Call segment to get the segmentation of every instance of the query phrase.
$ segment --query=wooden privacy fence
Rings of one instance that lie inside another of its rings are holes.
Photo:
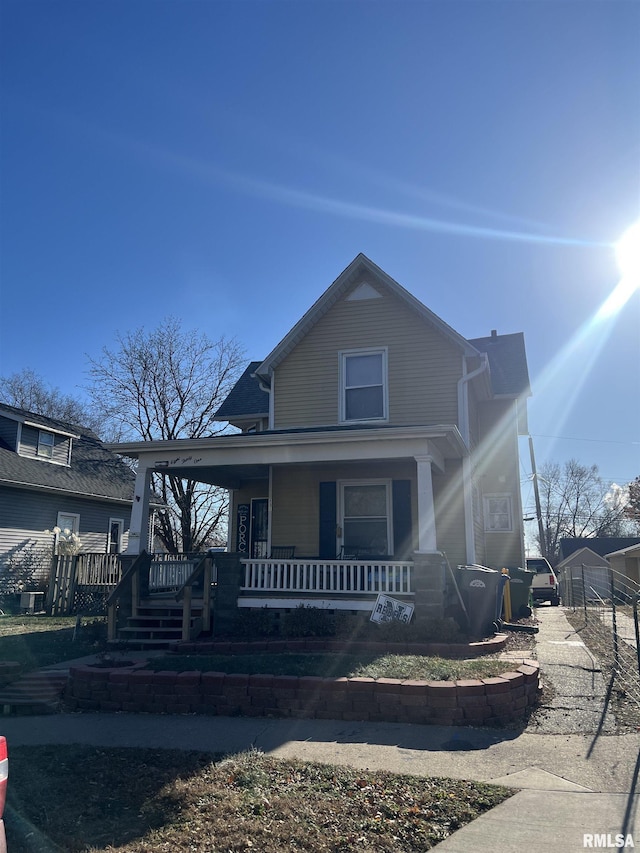
[[[109,592],[115,588],[120,580],[122,571],[120,557],[116,554],[92,553],[83,553],[76,555],[61,555],[54,558],[52,568],[51,579],[47,593],[45,606],[48,614],[58,616],[69,615],[81,609],[101,608]]]
[[[121,555],[100,553],[83,553],[76,555],[64,555],[53,557],[51,579],[47,593],[45,607],[48,614],[58,616],[69,615],[83,610],[96,613],[105,611],[107,599],[122,579],[122,564]],[[148,586],[149,593],[156,593],[180,590],[203,555],[183,555],[153,554],[151,558]]]

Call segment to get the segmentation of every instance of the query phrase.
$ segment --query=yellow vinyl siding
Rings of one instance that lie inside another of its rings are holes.
[[[415,463],[411,460],[399,460],[391,463],[361,463],[314,466],[299,466],[273,469],[272,490],[272,543],[276,545],[296,545],[296,556],[317,556],[319,551],[319,482],[364,479],[402,479],[411,481],[412,501],[412,530],[417,530]]]
[[[517,411],[513,400],[496,400],[480,406],[478,419],[479,433],[478,457],[479,461],[477,472],[480,476],[483,495],[507,494],[511,496],[513,530],[509,532],[498,532],[484,531],[486,565],[496,568],[521,565],[523,559],[522,548],[522,514],[519,490],[519,454],[516,425]],[[483,519],[484,525],[484,507],[482,507]]]
[[[334,305],[301,340],[275,371],[275,429],[338,424],[339,420],[339,353],[344,350],[387,347],[388,353],[389,423],[397,425],[457,423],[457,382],[461,374],[461,352],[456,346],[397,297],[375,282],[382,296],[378,299],[349,301],[345,298]]]
[[[452,567],[466,563],[466,549],[462,460],[447,460],[444,474],[434,472],[433,481],[437,544],[438,550],[444,552],[449,562]]]

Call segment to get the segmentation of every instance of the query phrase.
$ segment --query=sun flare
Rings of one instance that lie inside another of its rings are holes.
[[[627,230],[616,244],[616,255],[619,268],[622,275],[623,279],[630,279],[636,287],[640,286],[640,220],[628,228]]]

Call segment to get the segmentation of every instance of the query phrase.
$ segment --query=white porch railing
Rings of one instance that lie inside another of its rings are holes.
[[[176,590],[183,586],[200,560],[202,555],[195,557],[188,557],[181,555],[153,554],[149,572],[149,592],[156,592]]]
[[[323,593],[337,596],[348,595],[392,594],[413,595],[411,585],[412,562],[366,561],[297,559],[287,560],[243,559],[245,575],[242,591],[290,593]]]

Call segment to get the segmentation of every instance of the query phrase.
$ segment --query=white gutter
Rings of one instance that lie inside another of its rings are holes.
[[[463,375],[458,382],[458,395],[459,429],[463,440],[469,452],[462,457],[464,510],[465,522],[466,558],[468,564],[472,565],[476,563],[476,556],[473,511],[472,472],[473,468],[472,463],[470,433],[468,387],[469,382],[489,369],[488,355],[483,352],[480,366],[470,373],[467,373],[466,359],[463,355],[462,363]]]

